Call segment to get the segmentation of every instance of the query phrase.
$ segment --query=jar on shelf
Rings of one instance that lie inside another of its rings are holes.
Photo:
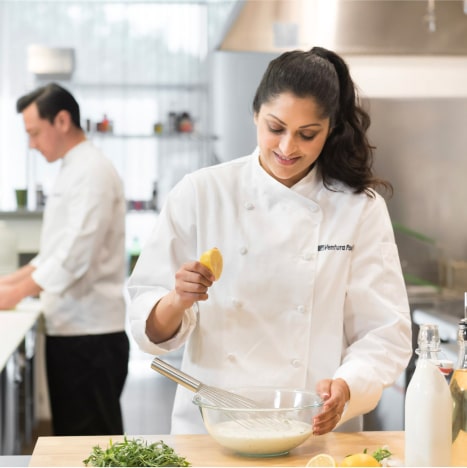
[[[178,116],[177,123],[177,129],[179,132],[186,133],[190,133],[192,132],[194,127],[193,122],[193,120],[188,112],[183,112]]]

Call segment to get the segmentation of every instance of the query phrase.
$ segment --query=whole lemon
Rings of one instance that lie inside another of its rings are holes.
[[[372,455],[365,453],[358,453],[346,456],[339,466],[344,467],[380,467],[381,465]]]

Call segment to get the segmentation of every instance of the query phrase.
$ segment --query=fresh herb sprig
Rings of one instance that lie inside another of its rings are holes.
[[[94,446],[91,455],[82,462],[87,466],[104,467],[108,466],[119,467],[186,467],[192,465],[183,457],[181,457],[175,453],[174,449],[165,444],[162,440],[154,443],[149,444],[141,439],[129,439],[125,436],[123,442],[118,442],[114,443],[110,439],[110,444],[108,448],[104,450],[99,446]]]
[[[388,448],[384,447],[382,447],[373,452],[372,456],[379,462],[381,462],[383,459],[388,458],[392,456],[392,452],[389,451]]]
[[[383,459],[393,456],[392,455],[392,454],[388,449],[387,447],[381,447],[372,453],[373,458],[375,458],[380,464]],[[363,453],[367,453],[367,448],[365,448],[363,452]]]

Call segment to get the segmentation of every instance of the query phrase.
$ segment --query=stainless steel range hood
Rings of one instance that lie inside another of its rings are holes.
[[[219,50],[270,52],[279,52],[292,48],[307,49],[315,45],[331,48],[342,54],[377,55],[401,54],[414,55],[467,55],[467,0],[241,0],[233,11],[229,27],[220,45]]]

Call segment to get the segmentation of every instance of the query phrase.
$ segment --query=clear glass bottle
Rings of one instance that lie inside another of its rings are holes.
[[[40,210],[44,209],[45,205],[45,200],[46,200],[42,184],[38,183],[36,186],[36,210]]]
[[[130,276],[135,266],[141,252],[141,246],[139,238],[135,236],[136,237],[133,237],[131,245],[129,251],[129,269],[128,273]]]
[[[467,318],[460,320],[458,332],[458,343],[459,347],[457,364],[451,379],[450,385],[450,389],[453,402],[452,430],[452,466],[467,466]]]
[[[440,342],[438,326],[431,324],[425,324],[420,326],[418,338],[418,347],[416,351],[419,356],[415,371],[407,388],[405,402],[405,466],[451,466],[452,419],[452,400],[449,386],[438,366],[440,347]]]

